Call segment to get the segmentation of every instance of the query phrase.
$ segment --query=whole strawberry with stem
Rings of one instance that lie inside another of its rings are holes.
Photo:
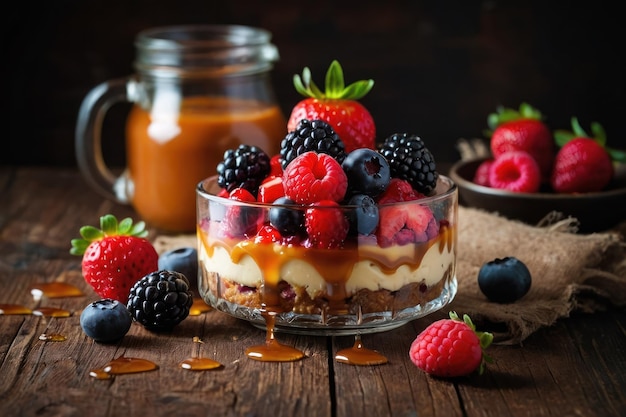
[[[288,122],[287,128],[290,133],[295,130],[300,120],[304,119],[315,120],[322,120],[330,124],[345,145],[345,151],[349,152],[358,148],[375,148],[376,128],[374,120],[368,109],[361,104],[358,100],[364,97],[373,88],[374,80],[360,80],[345,86],[343,69],[337,60],[333,60],[326,73],[324,92],[312,80],[310,68],[305,67],[301,76],[296,74],[293,79],[294,85],[297,91],[306,98],[297,103],[292,109]]]
[[[550,183],[554,191],[558,193],[580,193],[601,191],[609,184],[614,175],[613,161],[626,162],[626,152],[606,147],[606,133],[602,125],[596,122],[591,123],[591,136],[582,128],[577,118],[573,117],[571,121],[572,130],[555,130],[555,142],[560,148],[556,155]]]
[[[126,304],[131,287],[144,276],[158,269],[158,254],[151,242],[144,238],[148,235],[144,222],[138,222],[134,224],[131,218],[126,218],[119,222],[114,215],[108,214],[100,217],[100,229],[93,226],[84,226],[80,228],[80,234],[82,238],[72,239],[70,253],[82,257],[82,273],[84,278],[102,298],[110,298]]]
[[[468,315],[463,315],[463,320],[454,312],[449,312],[449,319],[442,319],[434,322],[418,335],[410,347],[409,356],[412,362],[419,368],[429,374],[440,377],[456,377],[468,375],[476,371],[482,375],[486,363],[492,360],[484,351],[493,341],[493,334],[486,332],[477,332],[475,326]]]
[[[551,131],[542,119],[541,112],[527,103],[521,103],[519,109],[514,109],[502,107],[498,107],[497,111],[488,116],[488,124],[490,129],[486,133],[490,138],[490,146],[493,157],[497,159],[502,154],[512,151],[525,151],[534,158],[539,166],[542,180],[547,182],[549,180],[556,149]]]

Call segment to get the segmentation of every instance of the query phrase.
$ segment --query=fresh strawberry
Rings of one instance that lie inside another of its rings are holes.
[[[488,122],[491,132],[486,133],[491,135],[490,144],[492,155],[496,159],[505,152],[514,151],[524,151],[528,153],[536,160],[541,172],[541,177],[545,182],[549,179],[556,150],[551,131],[543,121],[541,113],[536,109],[526,103],[521,103],[519,110],[499,107],[497,112],[489,115]]]
[[[325,85],[325,91],[321,91],[313,81],[309,68],[305,67],[301,76],[294,75],[294,86],[299,93],[306,97],[295,105],[288,121],[287,130],[290,132],[295,130],[299,121],[303,119],[315,120],[319,119],[329,123],[345,145],[345,151],[349,152],[358,148],[375,148],[376,128],[373,118],[368,110],[358,101],[370,91],[374,84],[373,80],[360,80],[345,87],[343,71],[339,63],[335,60],[331,64],[326,74]]]
[[[330,200],[323,200],[312,204],[306,211],[305,216],[305,225],[308,236],[308,242],[313,247],[324,249],[329,248],[335,248],[341,246],[347,235],[349,230],[349,221],[344,215],[337,202]]]
[[[468,315],[464,315],[462,321],[455,312],[449,312],[449,319],[442,319],[434,322],[418,335],[410,347],[409,356],[412,362],[420,369],[429,374],[439,377],[456,377],[468,375],[478,370],[478,374],[484,373],[485,363],[491,361],[490,357],[483,352],[493,342],[493,334],[486,332],[477,332],[475,327]]]
[[[282,176],[283,172],[283,170],[281,162],[281,155],[279,154],[274,154],[270,159],[270,172],[268,176],[269,177],[278,177]]]
[[[601,125],[595,122],[591,126],[593,135],[588,135],[580,125],[577,118],[572,118],[572,131],[560,130],[555,131],[555,139],[560,148],[556,156],[554,167],[550,182],[554,191],[558,193],[577,193],[601,191],[609,184],[614,175],[613,160],[622,162],[626,162],[626,153],[606,147],[606,134]]]
[[[348,182],[347,177],[340,164],[332,156],[322,153],[317,153],[313,151],[308,151],[298,156],[286,167],[283,177],[283,185],[286,196],[291,200],[299,204],[311,204],[323,200],[341,201],[344,197],[347,190]]]
[[[531,155],[524,151],[510,151],[504,153],[495,159],[489,171],[489,182],[491,187],[515,192],[526,193],[533,193],[538,192],[541,184],[541,175],[539,167],[536,161]]]
[[[416,203],[412,205],[393,205],[383,206],[379,208],[379,214],[380,222],[376,233],[379,245],[382,247],[388,247],[395,244],[402,245],[409,243],[424,242],[432,238],[438,234],[438,225],[434,216],[429,208]]]
[[[113,299],[126,304],[132,286],[140,279],[150,273],[158,270],[158,253],[150,242],[145,238],[148,234],[144,222],[138,222],[133,225],[132,219],[126,218],[119,222],[115,216],[108,214],[100,218],[100,230],[92,226],[84,226],[80,228],[81,239],[72,239],[70,253],[74,255],[82,256],[82,271],[84,279],[89,283],[100,297]]]
[[[489,179],[490,171],[494,161],[494,158],[490,158],[482,162],[481,162],[477,168],[472,181],[476,184],[481,185],[487,187],[491,186]]]
[[[281,176],[276,176],[274,177],[270,176],[263,181],[259,187],[257,198],[258,202],[268,203],[272,203],[277,199],[284,196],[283,179]]]

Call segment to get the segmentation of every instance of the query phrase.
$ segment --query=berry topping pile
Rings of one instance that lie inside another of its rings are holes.
[[[431,375],[439,377],[457,377],[470,375],[476,371],[479,375],[484,371],[485,363],[491,360],[483,351],[493,342],[493,334],[486,332],[477,332],[470,318],[465,314],[462,321],[455,312],[449,312],[449,319],[442,319],[433,323],[420,333],[411,345],[409,352],[410,359],[418,368]]]
[[[552,132],[543,119],[541,112],[526,103],[522,103],[518,110],[501,107],[488,116],[489,129],[485,134],[490,137],[491,157],[484,161],[477,169],[473,178],[474,183],[484,186],[516,192],[533,193],[544,191],[556,193],[581,193],[603,191],[609,186],[615,174],[614,162],[626,163],[626,152],[606,147],[606,135],[601,125],[597,123],[591,124],[592,135],[585,132],[575,117],[571,121],[571,130],[557,130]]]
[[[342,138],[327,121],[303,119],[283,139],[279,154],[268,158],[257,158],[259,164],[265,165],[268,159],[273,169],[254,168],[253,158],[246,158],[245,168],[250,172],[265,173],[249,181],[225,181],[221,173],[217,182],[222,188],[219,196],[245,202],[271,204],[267,218],[259,205],[228,205],[217,229],[227,238],[245,238],[261,242],[279,242],[323,249],[344,247],[347,241],[365,237],[382,247],[424,242],[436,237],[439,231],[439,223],[429,208],[418,204],[400,205],[391,203],[417,200],[433,194],[438,178],[434,158],[420,138],[411,134],[394,134],[387,138],[379,149],[362,147],[347,151]],[[227,151],[218,171],[223,172],[235,152]],[[262,150],[256,149],[257,154],[264,154]]]

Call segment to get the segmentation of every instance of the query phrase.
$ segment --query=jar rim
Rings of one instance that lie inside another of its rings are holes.
[[[193,25],[164,26],[147,29],[137,34],[135,42],[137,53],[135,67],[139,72],[162,76],[208,76],[221,77],[229,75],[238,75],[251,74],[268,71],[279,58],[278,48],[271,42],[271,32],[262,28],[240,25],[199,24]]]
[[[137,48],[150,49],[174,49],[178,50],[190,48],[226,48],[249,45],[262,45],[271,41],[271,33],[267,30],[260,28],[241,25],[199,24],[197,25],[187,25],[165,26],[150,28],[142,31],[137,34],[135,43]]]

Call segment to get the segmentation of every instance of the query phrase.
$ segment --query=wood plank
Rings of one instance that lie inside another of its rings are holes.
[[[305,351],[306,359],[291,363],[264,363],[245,358],[245,347],[264,342],[265,331],[216,311],[190,317],[169,333],[151,333],[135,322],[126,338],[115,344],[98,344],[83,335],[78,318],[85,305],[98,298],[80,274],[80,258],[69,254],[70,239],[77,236],[81,224],[96,224],[100,215],[111,212],[119,217],[134,216],[132,208],[106,201],[88,190],[75,170],[34,168],[13,171],[2,168],[0,172],[1,195],[5,204],[0,207],[0,303],[19,303],[31,308],[44,305],[68,309],[74,314],[66,319],[31,316],[0,316],[0,416],[115,415],[209,415],[277,417],[299,415],[327,417],[378,416],[492,416],[496,417],[565,416],[615,417],[626,415],[626,313],[623,309],[590,315],[580,313],[537,332],[519,346],[494,345],[488,350],[494,361],[483,375],[448,380],[429,377],[408,360],[408,347],[420,331],[435,320],[446,317],[445,310],[385,333],[362,335],[365,346],[379,351],[389,359],[388,365],[357,367],[333,361],[334,353],[353,344],[352,337],[310,337],[277,333],[277,340]],[[160,369],[146,373],[121,375],[106,381],[92,379],[88,372],[123,354],[155,361]],[[85,296],[35,301],[28,290],[31,283],[61,281],[77,285]],[[196,348],[201,355],[219,361],[224,367],[216,371],[196,372],[181,369],[178,362],[191,356]],[[61,333],[68,338],[63,342],[46,342],[38,339],[42,333]],[[202,339],[203,344],[193,343],[194,335]]]

